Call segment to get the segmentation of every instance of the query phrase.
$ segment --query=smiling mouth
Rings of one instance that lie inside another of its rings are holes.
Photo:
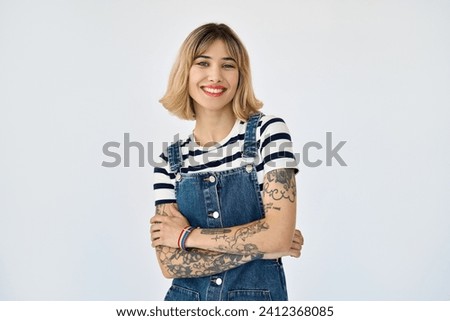
[[[201,88],[208,96],[217,97],[222,95],[226,90],[226,88],[224,87],[201,87]]]

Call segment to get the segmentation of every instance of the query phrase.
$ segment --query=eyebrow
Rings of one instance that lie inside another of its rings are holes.
[[[193,59],[195,60],[199,58],[209,59],[213,59],[209,56],[204,55],[200,55],[198,56],[197,56]],[[236,62],[236,60],[234,58],[230,57],[223,57],[222,60],[228,61],[232,61]]]

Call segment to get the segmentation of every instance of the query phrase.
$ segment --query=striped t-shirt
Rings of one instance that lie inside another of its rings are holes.
[[[183,162],[182,173],[194,173],[220,171],[232,169],[242,166],[242,162],[241,153],[243,149],[245,132],[247,123],[243,121],[237,120],[229,134],[221,141],[210,147],[203,147],[196,144],[192,134],[181,140],[181,151]],[[283,119],[276,117],[267,115],[263,115],[260,119],[256,132],[256,138],[259,148],[259,155],[255,158],[254,163],[256,166],[258,181],[261,192],[263,187],[264,175],[272,170],[282,168],[294,168],[298,173],[297,163],[292,148],[292,143],[289,131]],[[175,174],[169,169],[167,149],[159,157],[159,162],[160,166],[155,167],[154,174],[155,205],[167,203],[176,202],[175,191]]]

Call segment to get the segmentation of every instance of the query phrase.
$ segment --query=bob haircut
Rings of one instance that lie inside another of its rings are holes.
[[[188,35],[181,47],[169,77],[168,86],[165,94],[159,101],[165,108],[175,115],[182,119],[189,120],[195,120],[195,113],[193,101],[189,94],[188,86],[189,72],[193,64],[195,58],[205,52],[212,43],[217,40],[223,40],[230,56],[236,60],[239,73],[239,78],[237,90],[232,102],[232,108],[236,117],[241,120],[247,121],[250,115],[256,112],[262,107],[263,103],[255,97],[252,85],[249,56],[245,47],[236,34],[231,28],[224,24],[208,23],[197,28]]]

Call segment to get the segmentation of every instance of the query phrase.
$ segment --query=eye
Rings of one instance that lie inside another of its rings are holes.
[[[237,67],[235,65],[231,64],[225,64],[222,66],[226,69],[234,69]]]
[[[209,65],[209,63],[205,61],[200,61],[195,64],[202,67],[208,67]]]

